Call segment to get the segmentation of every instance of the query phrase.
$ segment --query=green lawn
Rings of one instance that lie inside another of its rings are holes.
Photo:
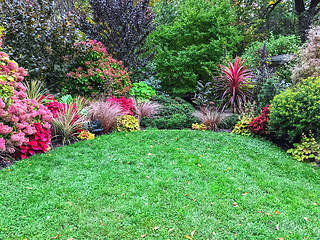
[[[118,133],[56,149],[46,154],[35,156],[28,160],[23,160],[5,169],[0,170],[0,239],[70,239],[187,239],[195,229],[192,239],[305,239],[320,239],[320,169],[294,160],[284,152],[269,142],[226,133],[202,132],[187,130],[164,131]]]

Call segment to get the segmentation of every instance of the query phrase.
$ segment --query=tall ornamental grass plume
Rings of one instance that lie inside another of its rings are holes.
[[[8,55],[3,52],[0,52],[0,160],[4,161],[8,161],[7,157],[14,158],[25,158],[36,153],[46,152],[49,148],[50,140],[50,124],[52,120],[52,114],[46,107],[39,103],[34,99],[28,99],[25,86],[21,83],[27,75],[27,73],[24,68],[19,67],[15,61],[10,60]]]
[[[207,106],[208,107],[200,107],[199,110],[198,110],[193,113],[193,117],[194,116],[205,125],[208,130],[215,130],[220,122],[225,118],[228,114],[218,111],[216,108]]]
[[[102,125],[104,134],[107,134],[112,127],[114,126],[116,122],[118,117],[125,114],[123,110],[119,104],[112,102],[97,101],[90,104],[89,109],[90,109],[90,113],[89,115],[91,120],[94,121],[99,121]]]
[[[220,72],[221,76],[218,79],[218,88],[222,94],[222,99],[224,103],[223,110],[228,106],[230,106],[233,112],[241,111],[243,105],[246,101],[246,99],[251,97],[252,91],[252,84],[250,80],[254,77],[252,71],[247,69],[248,65],[244,65],[246,60],[241,61],[241,57],[236,57],[233,64],[229,59],[227,65],[220,65]]]
[[[133,99],[133,112],[134,116],[138,119],[139,125],[141,120],[144,117],[148,117],[150,118],[158,113],[160,109],[161,105],[156,102],[152,101],[144,101],[139,103],[136,99]]]

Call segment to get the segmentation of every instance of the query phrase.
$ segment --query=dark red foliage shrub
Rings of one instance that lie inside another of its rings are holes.
[[[21,152],[21,153],[20,157],[24,159],[28,158],[31,155],[48,152],[47,151],[51,148],[49,147],[51,138],[50,129],[43,126],[39,123],[34,123],[33,125],[36,130],[36,133],[29,138],[29,140],[26,145],[24,145],[20,146]]]
[[[251,121],[249,126],[252,132],[257,135],[266,136],[267,134],[267,128],[269,121],[269,115],[270,111],[269,109],[270,105],[266,106],[268,107],[264,107],[261,113],[261,115]]]
[[[123,97],[117,98],[115,96],[111,96],[111,98],[107,99],[106,102],[110,102],[119,104],[122,109],[123,109],[123,113],[127,115],[133,115],[133,110],[134,108],[132,99]]]

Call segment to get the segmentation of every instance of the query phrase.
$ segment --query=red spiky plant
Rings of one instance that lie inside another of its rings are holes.
[[[222,111],[229,106],[233,112],[237,112],[242,110],[242,106],[245,101],[251,96],[252,83],[250,81],[253,77],[252,71],[246,68],[249,66],[244,64],[246,60],[241,61],[241,57],[236,57],[233,64],[229,58],[227,65],[219,65],[221,75],[219,79],[219,88],[222,93],[222,100],[224,104]]]

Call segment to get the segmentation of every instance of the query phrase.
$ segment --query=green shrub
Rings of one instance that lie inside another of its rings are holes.
[[[254,118],[249,117],[245,116],[243,117],[242,117],[240,121],[235,125],[233,131],[232,129],[232,133],[233,133],[245,136],[253,136],[253,132],[252,134],[250,127],[250,123]]]
[[[285,36],[280,36],[276,39],[272,33],[270,37],[266,42],[266,46],[268,54],[268,56],[273,56],[277,55],[295,53],[298,49],[301,43],[299,37],[298,39],[295,35]],[[242,56],[245,59],[247,59],[247,64],[250,64],[251,67],[256,67],[259,62],[259,58],[260,56],[259,51],[263,46],[263,42],[259,42],[258,41],[251,43],[251,45],[247,48]]]
[[[192,125],[192,123],[199,122],[196,118],[192,116],[194,109],[191,104],[180,98],[174,98],[174,99],[164,96],[160,95],[153,98],[153,102],[154,101],[158,102],[161,106],[160,110],[156,117],[152,119],[144,118],[142,119],[141,124],[142,126],[155,128],[162,129],[179,129],[190,128]]]
[[[139,131],[140,129],[138,121],[134,116],[128,115],[122,115],[124,116],[119,116],[117,119],[115,127],[115,131],[120,132],[130,132]]]
[[[130,92],[129,94],[137,99],[142,101],[149,100],[154,96],[156,95],[156,92],[154,88],[150,86],[143,82],[140,82],[132,84],[132,89],[131,87]]]
[[[239,121],[239,115],[237,114],[231,114],[229,115],[228,115],[219,123],[217,127],[220,129],[230,129],[234,128],[234,127]]]
[[[288,89],[275,97],[271,104],[269,129],[273,136],[277,139],[285,140],[291,143],[295,142],[299,142],[302,133],[312,131],[314,134],[316,139],[320,137],[320,77],[316,78],[308,78],[296,86]]]
[[[292,154],[293,158],[299,161],[320,161],[320,143],[317,143],[315,139],[312,135],[311,133],[309,137],[307,137],[304,133],[301,140],[301,143],[295,143],[293,149],[289,149],[287,152]]]

